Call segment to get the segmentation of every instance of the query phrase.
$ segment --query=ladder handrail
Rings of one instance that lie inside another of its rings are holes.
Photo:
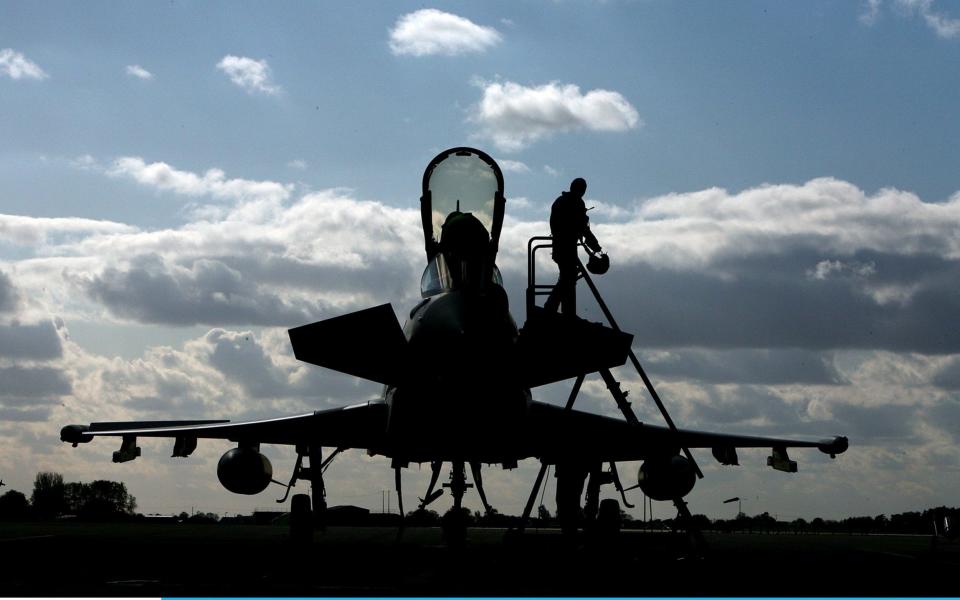
[[[529,320],[532,309],[535,304],[535,299],[538,294],[538,290],[553,290],[554,285],[536,285],[536,263],[535,256],[537,251],[544,248],[552,248],[552,236],[533,236],[528,241],[527,256],[528,282],[526,294],[526,315]],[[547,242],[535,245],[534,242]],[[545,294],[541,291],[539,295]]]
[[[526,297],[527,318],[529,318],[534,305],[538,289],[554,289],[554,285],[536,285],[536,264],[535,255],[537,250],[553,246],[552,241],[552,236],[533,236],[528,241],[527,253],[528,281]],[[671,432],[678,435],[678,429],[669,414],[650,380],[631,347],[628,351],[628,356],[662,415]],[[619,332],[623,333],[578,255],[577,260],[581,276],[586,282],[612,329]],[[688,447],[681,447],[682,451],[691,463],[699,479],[705,477]],[[633,415],[634,421],[637,417]]]
[[[678,433],[678,429],[666,409],[662,401],[631,347],[628,351],[628,355],[633,365],[660,411],[668,426],[673,433]],[[623,332],[620,328],[599,292],[588,272],[578,257],[578,264],[580,268],[582,277],[587,283],[606,318],[613,329],[618,332]],[[698,478],[704,478],[703,474],[688,447],[682,447],[683,452],[693,466]]]

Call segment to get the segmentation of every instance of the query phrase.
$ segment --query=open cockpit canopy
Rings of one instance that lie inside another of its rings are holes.
[[[499,167],[491,157],[482,151],[466,147],[459,147],[446,150],[437,155],[428,165],[423,175],[423,195],[421,199],[421,215],[429,261],[444,241],[444,226],[450,220],[462,222],[455,213],[469,214],[484,228],[489,236],[490,247],[495,255],[504,216],[503,176]]]

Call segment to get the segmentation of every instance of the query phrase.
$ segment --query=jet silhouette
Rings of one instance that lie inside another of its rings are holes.
[[[457,518],[466,489],[475,486],[484,506],[489,509],[481,478],[482,464],[514,468],[521,459],[538,458],[542,466],[524,513],[526,520],[548,464],[557,466],[558,512],[566,530],[581,525],[580,501],[587,476],[586,521],[612,512],[598,507],[600,485],[613,483],[627,503],[615,463],[642,460],[638,485],[651,499],[675,501],[682,516],[689,515],[682,498],[691,491],[700,472],[688,449],[707,448],[724,465],[738,465],[737,448],[771,447],[768,465],[788,473],[797,470],[786,449],[810,447],[834,456],[848,448],[844,437],[813,441],[744,436],[677,429],[631,350],[632,336],[619,330],[608,313],[611,327],[550,313],[534,304],[541,287],[531,280],[528,290],[526,324],[519,330],[510,312],[501,277],[495,262],[506,204],[502,171],[491,157],[476,149],[462,147],[445,150],[432,160],[424,172],[421,212],[427,263],[421,281],[422,298],[402,327],[389,303],[288,330],[297,359],[384,384],[382,399],[347,407],[250,422],[208,421],[103,422],[63,427],[61,440],[75,445],[106,436],[123,438],[113,462],[125,462],[140,456],[137,437],[173,437],[173,456],[189,457],[200,438],[226,439],[237,443],[219,461],[217,474],[224,487],[237,494],[261,493],[274,479],[271,463],[260,452],[260,444],[294,445],[299,456],[286,491],[300,478],[312,482],[312,498],[295,494],[292,505],[294,527],[312,528],[311,512],[320,524],[325,509],[323,471],[340,451],[354,448],[391,458],[402,516],[401,471],[412,463],[431,463],[431,482],[419,505],[427,506],[444,492],[435,488],[444,462],[451,465],[449,487],[454,507],[445,523],[449,541],[463,540],[464,526]],[[624,364],[630,357],[667,420],[668,427],[639,423],[609,369]],[[584,375],[599,371],[626,418],[618,419],[572,409]],[[532,400],[530,388],[567,379],[576,379],[565,407]],[[534,270],[533,239],[528,247],[529,269]],[[467,482],[465,468],[470,466],[473,484]]]

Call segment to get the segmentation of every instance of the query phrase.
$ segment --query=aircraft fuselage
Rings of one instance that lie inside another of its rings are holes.
[[[506,296],[501,287],[492,285],[483,290],[459,289],[428,297],[415,307],[403,329],[409,344],[411,376],[409,382],[387,387],[384,397],[389,406],[388,433],[389,447],[384,452],[402,461],[419,462],[438,460],[458,460],[491,463],[513,463],[521,450],[520,434],[531,393],[517,381],[514,358],[518,329],[508,309]]]

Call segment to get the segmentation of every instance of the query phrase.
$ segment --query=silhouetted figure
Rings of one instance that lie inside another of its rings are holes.
[[[587,466],[578,462],[570,461],[557,463],[555,471],[557,516],[562,532],[566,535],[575,534],[583,518],[583,513],[581,509],[581,499],[588,470]]]
[[[557,263],[559,270],[559,277],[556,285],[545,303],[544,308],[548,311],[557,311],[560,306],[564,315],[574,316],[576,312],[576,282],[580,275],[580,269],[577,248],[581,239],[590,251],[597,253],[601,252],[601,246],[590,230],[583,197],[587,187],[586,180],[577,177],[570,183],[570,190],[562,193],[552,205],[550,223],[553,240],[552,258]]]

